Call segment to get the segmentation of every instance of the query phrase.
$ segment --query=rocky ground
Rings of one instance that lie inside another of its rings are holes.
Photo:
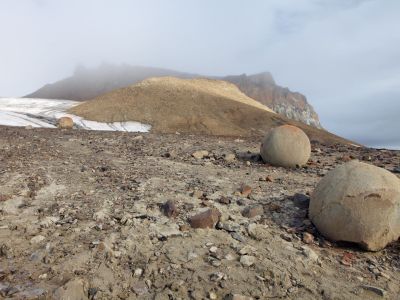
[[[335,166],[351,159],[363,160],[395,172],[400,172],[400,151],[377,150],[342,146],[329,147],[314,143],[312,157],[307,167],[290,170],[268,166],[261,162],[258,153],[260,140],[181,135],[130,134],[110,132],[70,131],[0,127],[0,298],[33,299],[264,299],[272,298],[303,299],[400,299],[400,241],[396,242],[379,252],[364,252],[353,245],[331,243],[320,236],[307,217],[309,195],[323,175]]]

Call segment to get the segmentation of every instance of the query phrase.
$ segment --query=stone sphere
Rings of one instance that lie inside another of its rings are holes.
[[[260,154],[264,161],[265,162],[276,166],[291,167],[301,166],[307,163],[311,154],[311,148],[310,141],[306,134],[299,128],[291,125],[284,125],[272,129],[265,137],[261,145]]]
[[[312,222],[323,235],[334,241],[343,241],[356,243],[366,250],[375,251],[382,249],[389,243],[396,240],[400,237],[400,181],[395,175],[384,169],[356,161],[352,161],[339,166],[327,174],[318,184],[310,199],[309,216]]]
[[[72,129],[74,124],[72,118],[68,117],[62,117],[58,120],[57,124],[58,128],[63,129]]]

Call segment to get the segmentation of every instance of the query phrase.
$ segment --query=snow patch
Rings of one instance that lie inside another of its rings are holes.
[[[66,100],[41,99],[21,98],[0,98],[0,125],[13,126],[27,126],[47,128],[56,128],[56,123],[59,118],[65,116],[71,117],[78,128],[89,130],[114,131],[143,132],[147,132],[151,130],[151,125],[144,124],[137,122],[123,122],[105,123],[86,120],[78,116],[66,113],[68,109],[81,103],[81,102]]]

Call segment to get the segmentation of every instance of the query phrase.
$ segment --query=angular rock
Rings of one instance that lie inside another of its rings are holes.
[[[303,237],[302,239],[304,243],[308,244],[312,244],[314,241],[314,236],[311,234],[307,232],[305,232],[303,233]]]
[[[328,238],[335,241],[345,241],[359,244],[362,248],[373,251],[377,251],[383,248],[389,243],[400,238],[400,181],[395,175],[384,169],[356,161],[352,161],[338,167],[326,175],[318,184],[311,198],[309,212],[310,218],[319,231]]]
[[[266,176],[265,180],[268,182],[274,182],[274,178],[272,176],[268,175],[269,176]]]
[[[241,255],[240,262],[241,264],[248,267],[252,266],[256,262],[256,258],[254,256],[244,255],[242,257]]]
[[[65,300],[70,300],[74,299],[79,300],[84,300],[89,299],[88,296],[88,283],[81,279],[73,279],[67,283],[63,286],[57,289],[54,293],[54,299]]]
[[[311,248],[304,246],[302,248],[302,252],[304,256],[305,256],[312,261],[318,261],[319,257],[317,253],[312,250]]]
[[[265,229],[264,225],[256,224],[257,223],[252,223],[248,225],[247,230],[249,236],[256,240],[262,240],[270,237],[270,233]]]
[[[305,165],[309,159],[311,154],[311,147],[309,139],[305,133],[299,128],[289,125],[284,125],[272,129],[265,137],[261,145],[260,153],[264,161],[265,162],[276,166],[287,167],[293,167]]]
[[[243,216],[249,218],[253,218],[262,215],[264,212],[263,206],[259,205],[252,205],[254,206],[249,206],[244,209],[243,208],[242,214]]]
[[[206,211],[190,217],[189,221],[190,225],[194,228],[215,228],[215,227],[219,220],[221,216],[221,214],[219,210],[215,208],[213,208]]]

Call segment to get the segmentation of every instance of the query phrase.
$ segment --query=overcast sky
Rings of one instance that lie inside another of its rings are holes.
[[[304,94],[319,114],[323,126],[330,131],[368,145],[400,147],[400,0],[144,0],[0,0],[0,96],[20,96],[30,93],[47,83],[56,81],[72,74],[77,64],[95,66],[103,62],[162,67],[210,75],[223,75],[271,71],[277,83]]]

